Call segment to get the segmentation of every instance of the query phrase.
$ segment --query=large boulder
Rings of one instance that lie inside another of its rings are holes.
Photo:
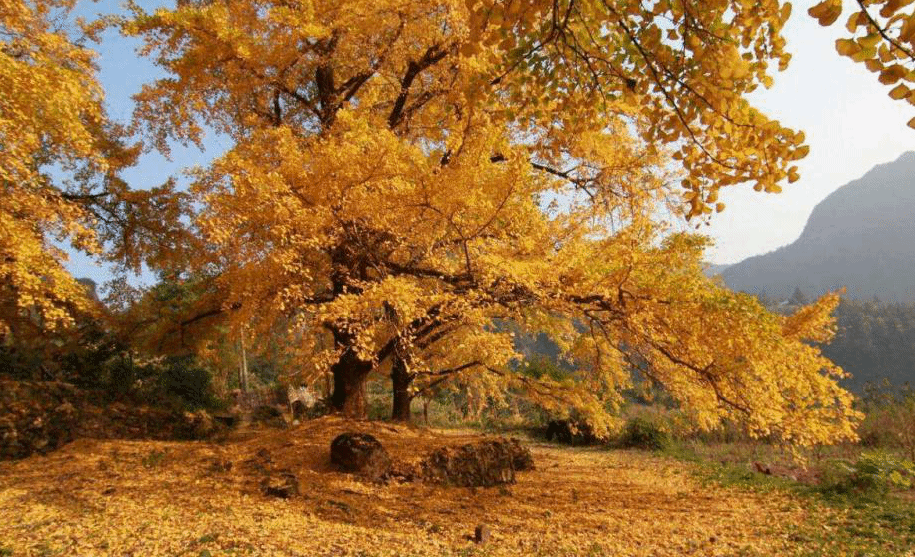
[[[486,487],[514,483],[516,479],[515,472],[534,469],[533,458],[529,449],[521,444],[517,439],[498,439],[478,442],[457,447],[445,447],[436,450],[425,459],[421,465],[423,479],[432,483],[454,486],[469,487]]]
[[[373,481],[377,481],[385,478],[391,468],[392,462],[388,453],[377,439],[370,434],[351,432],[347,432],[338,436],[332,441],[330,451],[331,461],[342,471],[352,473]]]

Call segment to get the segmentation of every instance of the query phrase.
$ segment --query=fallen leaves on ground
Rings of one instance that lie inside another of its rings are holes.
[[[536,471],[521,473],[516,485],[484,489],[450,488],[411,483],[370,484],[332,470],[328,453],[330,440],[343,430],[363,430],[378,437],[395,459],[414,459],[439,446],[464,443],[480,438],[475,432],[426,430],[368,422],[347,422],[330,416],[287,430],[246,431],[225,443],[79,440],[50,455],[0,463],[0,546],[18,555],[216,556],[223,555],[336,556],[512,555],[705,556],[794,554],[792,530],[810,518],[800,502],[778,494],[763,494],[699,484],[687,464],[639,452],[565,447],[533,443]],[[261,495],[254,470],[259,459],[277,468],[288,468],[299,478],[301,495],[286,501]],[[471,539],[477,524],[487,524],[493,535],[481,546]]]

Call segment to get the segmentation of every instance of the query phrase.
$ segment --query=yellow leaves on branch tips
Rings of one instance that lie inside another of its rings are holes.
[[[836,40],[836,49],[838,53],[866,66],[868,70],[878,74],[878,80],[885,85],[893,85],[902,80],[915,83],[915,4],[910,0],[871,0],[859,3],[846,21],[845,29],[851,35]],[[842,0],[826,0],[817,4],[808,10],[809,15],[817,19],[821,25],[828,26],[833,24],[842,13]],[[893,88],[888,95],[895,100],[907,100],[915,105],[915,98],[909,95],[909,89],[900,84]],[[909,126],[915,127],[910,119]]]
[[[831,25],[838,19],[842,12],[842,0],[825,0],[808,9],[808,14],[817,19],[820,25],[827,26]]]

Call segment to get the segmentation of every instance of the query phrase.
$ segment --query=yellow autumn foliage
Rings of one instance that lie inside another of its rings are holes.
[[[905,100],[915,106],[915,60],[915,4],[910,0],[858,0],[853,6],[845,26],[850,37],[836,40],[836,48],[839,54],[850,58],[856,62],[864,63],[868,70],[878,74],[879,83],[893,87],[889,94],[894,100]],[[817,19],[821,25],[830,26],[842,16],[843,9],[841,0],[823,0],[808,9],[809,15]],[[915,130],[915,117],[907,123]]]
[[[602,432],[617,426],[612,414],[634,371],[663,386],[691,412],[698,427],[710,428],[727,419],[742,423],[754,435],[777,435],[787,443],[812,444],[854,437],[852,398],[835,383],[842,372],[805,341],[820,340],[828,329],[831,296],[789,319],[770,314],[750,297],[728,291],[701,275],[704,239],[670,232],[669,220],[706,218],[715,209],[718,189],[748,183],[760,190],[779,192],[781,181],[798,179],[793,162],[808,153],[803,136],[760,114],[744,97],[769,78],[769,67],[789,60],[779,31],[791,10],[777,1],[655,2],[651,7],[629,1],[573,2],[464,0],[228,1],[184,3],[148,14],[139,7],[118,23],[123,32],[144,40],[144,52],[169,74],[138,94],[137,125],[163,151],[170,140],[199,143],[207,127],[233,138],[234,146],[196,174],[192,190],[202,204],[196,224],[202,239],[196,270],[213,279],[198,315],[221,316],[234,330],[274,331],[278,322],[287,325],[289,350],[301,363],[300,379],[315,380],[330,370],[335,378],[334,406],[350,415],[365,415],[364,378],[397,365],[414,394],[449,379],[493,395],[512,385],[555,412],[579,411]],[[551,336],[577,368],[567,381],[527,378],[512,371],[515,355],[506,322]]]
[[[69,323],[73,309],[87,309],[84,289],[61,267],[66,255],[54,242],[68,239],[82,249],[97,250],[88,215],[79,204],[68,198],[53,184],[46,166],[54,164],[67,171],[88,165],[102,171],[106,165],[98,149],[98,135],[103,123],[102,92],[96,81],[92,51],[74,44],[54,23],[52,15],[72,9],[73,0],[40,0],[36,2],[4,2],[0,16],[0,92],[0,201],[0,276],[3,282],[0,315],[0,331],[7,331],[16,320],[38,318],[48,329]]]

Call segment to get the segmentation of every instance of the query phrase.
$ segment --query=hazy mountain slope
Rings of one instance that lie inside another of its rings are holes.
[[[815,207],[800,237],[794,243],[763,255],[752,257],[726,268],[722,274],[727,285],[733,289],[756,293],[763,292],[770,297],[783,299],[789,297],[798,286],[808,297],[846,286],[848,298],[869,299],[875,296],[887,301],[915,300],[915,152],[908,152],[894,162],[876,166],[862,177],[836,190]]]
[[[705,275],[711,277],[718,275],[724,272],[731,265],[727,264],[710,264],[705,265],[704,271]]]

